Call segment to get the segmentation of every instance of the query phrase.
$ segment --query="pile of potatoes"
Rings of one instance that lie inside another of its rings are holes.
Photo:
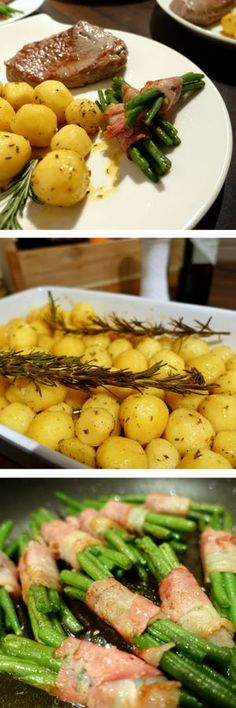
[[[166,362],[155,377],[157,381],[168,375],[195,367],[203,374],[210,388],[208,392],[182,395],[148,387],[143,393],[111,386],[108,391],[99,386],[89,394],[60,385],[40,385],[40,391],[34,382],[19,377],[11,381],[0,377],[0,422],[17,431],[92,468],[138,469],[236,468],[236,353],[227,345],[213,346],[196,336],[187,336],[181,339],[162,336],[158,339],[147,337],[126,337],[100,333],[93,335],[64,334],[60,329],[52,329],[49,323],[49,304],[39,309],[31,311],[26,318],[15,318],[0,327],[0,350],[22,350],[25,354],[35,351],[46,351],[56,355],[81,357],[82,362],[90,362],[95,365],[139,372],[160,361]],[[69,311],[60,310],[66,324],[72,328],[90,323],[94,310],[89,304],[79,302]]]
[[[56,206],[72,206],[84,198],[89,186],[89,173],[85,160],[90,152],[92,145],[91,137],[99,130],[102,114],[96,103],[86,99],[75,99],[68,88],[58,81],[49,80],[43,82],[34,88],[25,82],[9,82],[4,86],[0,83],[0,188],[6,188],[10,181],[18,175],[33,157],[40,158],[32,176],[32,189],[37,198],[44,203]]]

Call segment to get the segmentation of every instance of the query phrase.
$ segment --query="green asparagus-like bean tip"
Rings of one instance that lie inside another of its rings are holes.
[[[164,98],[163,96],[159,96],[154,102],[152,107],[147,111],[146,110],[145,120],[144,118],[145,125],[149,127],[153,122],[154,119],[158,113],[163,104]]]
[[[144,146],[145,150],[148,152],[155,162],[160,175],[164,175],[170,170],[171,166],[171,162],[167,156],[162,153],[153,140],[148,138],[140,140],[140,144]]]
[[[57,672],[60,668],[61,664],[61,660],[55,659],[52,655],[53,651],[50,647],[39,644],[30,639],[22,637],[16,637],[12,635],[7,635],[2,642],[3,650],[9,655],[21,658],[24,657],[24,660],[35,662],[39,665]]]
[[[86,594],[86,593],[93,581],[82,574],[83,573],[65,570],[64,570],[60,572],[60,577],[62,581],[62,582],[81,590]]]
[[[51,588],[49,589],[48,590],[48,596],[51,608],[51,611],[56,613],[60,611],[61,605],[61,598],[59,593],[58,590],[54,589],[55,588]]]
[[[7,628],[12,630],[16,635],[21,635],[22,631],[16,612],[12,599],[7,591],[4,587],[0,587],[0,605],[4,613],[5,621]]]
[[[233,516],[231,512],[227,510],[224,511],[223,520],[223,530],[226,531],[231,532],[233,528]]]
[[[140,93],[136,96],[125,103],[126,112],[140,106],[144,107],[154,99],[155,99],[160,96],[162,96],[161,92],[158,89],[154,88],[150,88],[145,91]]]
[[[132,145],[128,150],[128,154],[130,158],[140,169],[150,181],[154,182],[154,183],[158,181],[159,178],[157,173],[153,170],[148,161],[148,159],[142,155],[141,151],[136,145]]]
[[[76,635],[77,634],[83,630],[83,625],[79,622],[75,616],[67,606],[63,599],[62,601],[61,599],[61,620],[65,626],[69,629],[69,631]]]
[[[6,540],[12,531],[14,524],[12,520],[5,520],[0,526],[0,550],[3,550]]]
[[[209,573],[209,577],[212,589],[212,592],[217,603],[222,608],[229,608],[230,604],[227,594],[224,587],[224,574],[217,571],[212,571],[214,572]]]
[[[176,530],[182,532],[193,532],[196,528],[196,524],[194,521],[180,517],[176,517],[174,516],[156,513],[148,512],[146,519],[151,523],[155,523],[170,529]]]
[[[225,573],[222,573],[224,580],[224,588],[230,604],[230,609],[229,611],[230,617],[236,629],[236,573],[227,572],[223,572]]]
[[[89,576],[94,580],[100,580],[106,577],[113,577],[109,570],[104,567],[96,558],[91,556],[87,551],[83,551],[82,553],[78,553],[77,556],[78,561],[81,567],[87,574]]]
[[[51,603],[49,598],[47,589],[46,587],[34,584],[31,584],[29,592],[30,593],[30,597],[32,596],[34,600],[37,610],[41,613],[46,615],[50,613],[52,610]]]
[[[145,520],[143,529],[145,533],[151,535],[160,540],[166,539],[166,540],[171,538],[171,531],[154,523],[151,523],[147,520]]]

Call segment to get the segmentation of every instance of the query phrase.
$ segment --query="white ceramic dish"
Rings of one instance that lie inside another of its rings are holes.
[[[201,27],[190,22],[179,16],[171,10],[171,4],[172,0],[156,0],[157,3],[162,9],[165,12],[173,19],[184,26],[188,29],[210,40],[216,41],[220,43],[220,44],[233,45],[236,47],[236,40],[232,38],[228,37],[222,33],[222,28],[221,23],[215,24],[208,28]]]
[[[187,323],[193,324],[195,319],[205,322],[212,315],[212,325],[215,329],[232,332],[224,341],[236,348],[236,316],[234,312],[229,310],[190,305],[175,302],[161,303],[151,299],[72,288],[48,286],[40,288],[30,289],[7,297],[0,300],[0,325],[13,317],[24,316],[34,307],[40,307],[48,302],[48,289],[52,292],[55,299],[64,307],[70,309],[77,301],[85,301],[94,306],[98,314],[108,314],[115,312],[127,317],[137,316],[143,320],[168,322],[171,317],[176,318],[182,316]],[[50,450],[34,441],[0,424],[0,431],[1,451],[12,459],[17,460],[26,467],[52,466],[57,468],[86,469],[84,465],[74,462],[72,459]]]
[[[31,202],[26,210],[22,224],[24,229],[79,229],[83,230],[128,229],[173,229],[191,228],[197,224],[215,200],[226,178],[232,153],[232,133],[228,112],[220,95],[211,81],[206,77],[206,87],[187,102],[176,115],[176,126],[182,139],[181,145],[173,151],[172,158],[173,167],[169,174],[156,185],[148,181],[135,165],[124,156],[120,160],[118,186],[102,199],[89,199],[74,207],[61,209]],[[149,79],[174,75],[180,75],[188,71],[199,71],[198,67],[189,60],[172,49],[147,38],[117,31],[113,32],[125,41],[128,47],[129,55],[125,76],[128,82],[140,87]],[[38,15],[19,24],[16,33],[13,27],[7,27],[2,37],[0,52],[0,80],[5,81],[4,60],[14,55],[25,43],[42,39],[67,28],[45,15]],[[111,179],[106,173],[108,162],[104,151],[94,151],[87,162],[92,172],[92,185],[96,187],[102,185],[109,189],[112,185]],[[109,86],[111,81],[105,81],[75,91],[74,94],[96,99],[98,89]]]
[[[32,14],[42,6],[44,0],[14,0],[12,6],[15,10],[19,10],[21,14],[17,14],[12,17],[0,20],[0,29],[6,28],[6,26],[20,19],[23,19]]]

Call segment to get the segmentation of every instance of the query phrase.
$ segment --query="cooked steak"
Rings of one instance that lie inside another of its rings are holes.
[[[7,69],[7,78],[11,81],[25,81],[34,86],[45,80],[53,79],[62,81],[69,88],[81,87],[87,84],[93,83],[117,73],[126,63],[128,51],[124,42],[108,32],[99,27],[91,25],[85,21],[80,21],[74,26],[67,30],[41,41],[37,41],[24,46],[15,56],[5,62]]]
[[[194,24],[204,27],[206,27],[218,22],[226,12],[230,11],[235,6],[235,0],[173,0],[170,6],[172,11],[184,19]]]

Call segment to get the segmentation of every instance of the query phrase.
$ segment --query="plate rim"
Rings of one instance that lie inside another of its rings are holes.
[[[169,6],[170,4],[170,0],[156,0],[156,2],[162,10],[174,20],[191,31],[201,35],[203,37],[210,39],[210,40],[222,43],[228,46],[236,46],[236,39],[231,38],[224,35],[216,34],[208,29],[195,24],[186,19],[181,17],[172,11]]]
[[[35,5],[34,9],[32,9],[23,14],[23,16],[19,15],[8,18],[2,22],[0,20],[0,29],[5,27],[18,21],[27,19],[29,17],[34,13],[43,5],[44,1],[45,0],[34,0],[35,4]],[[20,4],[24,4],[24,0],[20,0]],[[42,14],[47,14],[45,13],[39,13]],[[21,9],[21,7],[18,8]]]

